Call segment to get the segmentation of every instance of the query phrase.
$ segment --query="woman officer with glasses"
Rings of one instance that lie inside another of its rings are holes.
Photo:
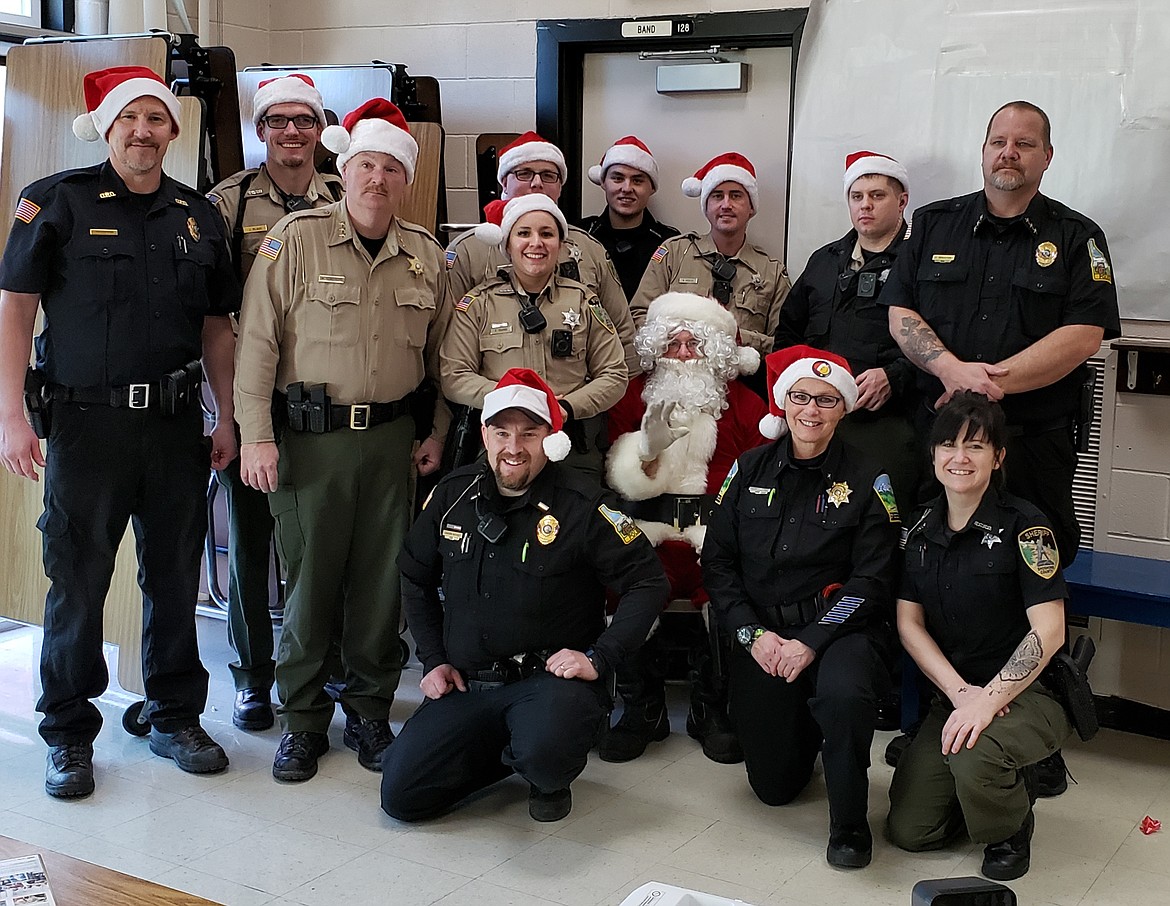
[[[718,493],[702,553],[704,584],[723,629],[736,638],[730,654],[730,717],[743,747],[749,784],[762,802],[778,806],[792,801],[809,782],[818,750],[822,755],[830,816],[827,862],[839,868],[862,868],[871,861],[872,839],[867,819],[869,754],[876,721],[876,700],[889,678],[884,662],[900,523],[888,476],[868,455],[835,437],[837,425],[856,404],[859,390],[844,358],[807,346],[793,346],[767,356],[771,414],[761,420],[760,432],[776,441],[741,455]]]

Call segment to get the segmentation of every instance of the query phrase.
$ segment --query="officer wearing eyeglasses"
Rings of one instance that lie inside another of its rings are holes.
[[[236,270],[243,284],[251,270],[259,247],[269,230],[290,212],[323,206],[340,198],[343,191],[340,177],[315,170],[315,154],[325,120],[322,98],[310,77],[297,74],[261,82],[254,97],[253,121],[259,138],[266,144],[266,160],[259,167],[241,171],[219,183],[208,196],[223,220]],[[265,730],[275,723],[269,695],[274,682],[273,635],[269,606],[270,549],[274,523],[265,495],[241,482],[238,458],[220,474],[228,505],[229,537],[228,639],[238,658],[230,666],[236,689],[232,723],[244,730]]]

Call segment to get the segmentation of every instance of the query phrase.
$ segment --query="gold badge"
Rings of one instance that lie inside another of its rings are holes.
[[[198,242],[200,239],[200,231],[197,223],[194,217],[189,217],[187,221],[187,227],[190,235],[193,241]]]
[[[828,501],[838,508],[843,504],[849,502],[851,490],[846,482],[836,482],[827,490],[827,497]]]
[[[538,521],[536,531],[538,541],[541,545],[546,546],[552,543],[556,539],[559,529],[559,523],[557,519],[551,515],[545,515]]]
[[[1037,526],[1026,529],[1018,535],[1019,550],[1023,560],[1033,572],[1045,579],[1050,579],[1055,575],[1059,567],[1059,553],[1052,530],[1045,526]]]
[[[1097,245],[1094,239],[1090,238],[1087,245],[1090,258],[1092,279],[1097,282],[1106,282],[1112,284],[1112,276],[1111,267],[1106,257]]]
[[[417,258],[413,256],[409,258],[409,272],[416,277],[422,276],[424,272],[424,268],[421,261]]]
[[[1049,267],[1056,261],[1058,253],[1057,247],[1051,241],[1045,241],[1038,246],[1035,253],[1035,259],[1037,264],[1042,267]]]
[[[954,254],[936,254],[932,256],[932,261],[935,263],[953,263],[956,257]]]

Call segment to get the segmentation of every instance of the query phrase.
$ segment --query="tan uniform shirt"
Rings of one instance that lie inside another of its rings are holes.
[[[235,406],[243,443],[274,440],[270,409],[274,390],[284,390],[290,383],[325,384],[333,404],[397,401],[412,392],[427,375],[439,383],[439,347],[451,317],[451,303],[444,274],[442,246],[423,227],[395,218],[381,250],[373,261],[352,226],[343,200],[321,208],[290,214],[277,223],[261,245],[245,289],[236,359]],[[443,441],[451,416],[440,400],[431,434]]]
[[[246,200],[240,240],[240,260],[235,263],[242,282],[246,280],[255,260],[257,249],[267,234],[286,214],[283,198],[268,173],[264,165],[257,169],[243,170],[220,182],[207,196],[225,223],[224,235],[234,256],[236,243],[233,234],[241,201]],[[341,197],[344,191],[339,176],[315,172],[305,197],[313,208],[321,207]],[[245,193],[241,191],[243,183],[251,174],[252,178]]]
[[[639,360],[633,348],[635,324],[631,314],[631,304],[627,300],[613,264],[604,247],[586,232],[571,225],[559,255],[558,264],[576,261],[581,282],[595,293],[616,327],[630,375],[640,373]],[[500,267],[509,265],[510,261],[498,245],[490,245],[476,238],[473,231],[467,231],[454,239],[448,247],[446,259],[452,299],[460,299],[481,283],[495,279]]]
[[[780,309],[791,287],[785,267],[780,261],[749,241],[745,242],[739,253],[730,259],[737,267],[729,307],[738,324],[742,342],[756,349],[763,355],[771,353]],[[710,234],[700,237],[690,233],[667,240],[652,257],[631,307],[638,314],[644,315],[645,310],[654,299],[669,291],[688,292],[712,296],[714,280],[709,259],[701,256],[717,256],[718,252]]]
[[[589,418],[607,410],[624,395],[627,379],[622,349],[615,327],[596,295],[583,284],[556,275],[538,297],[537,304],[548,324],[540,333],[526,334],[519,320],[522,289],[509,276],[485,282],[458,300],[441,351],[442,394],[452,402],[482,408],[483,399],[510,367],[524,367],[539,373],[558,397],[568,403],[576,420]],[[572,336],[572,353],[565,357],[553,357],[553,330],[568,330]]]

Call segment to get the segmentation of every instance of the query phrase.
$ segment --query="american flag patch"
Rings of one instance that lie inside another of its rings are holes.
[[[457,255],[457,251],[454,249],[448,249],[445,255],[446,265],[447,269],[451,269],[456,261]]]
[[[213,192],[211,192],[206,195],[207,201],[213,205],[217,205],[221,200],[221,196]]]
[[[465,312],[476,298],[473,294],[468,294],[463,296],[460,300],[455,303],[455,309],[461,312]]]
[[[660,245],[651,257],[651,262],[658,262],[664,259],[667,254],[667,249],[665,245]]]
[[[21,197],[15,210],[15,218],[27,224],[31,223],[41,210],[40,206],[37,205],[26,198]]]
[[[283,247],[283,242],[269,235],[262,242],[257,250],[257,254],[261,255],[273,261],[277,260]]]

